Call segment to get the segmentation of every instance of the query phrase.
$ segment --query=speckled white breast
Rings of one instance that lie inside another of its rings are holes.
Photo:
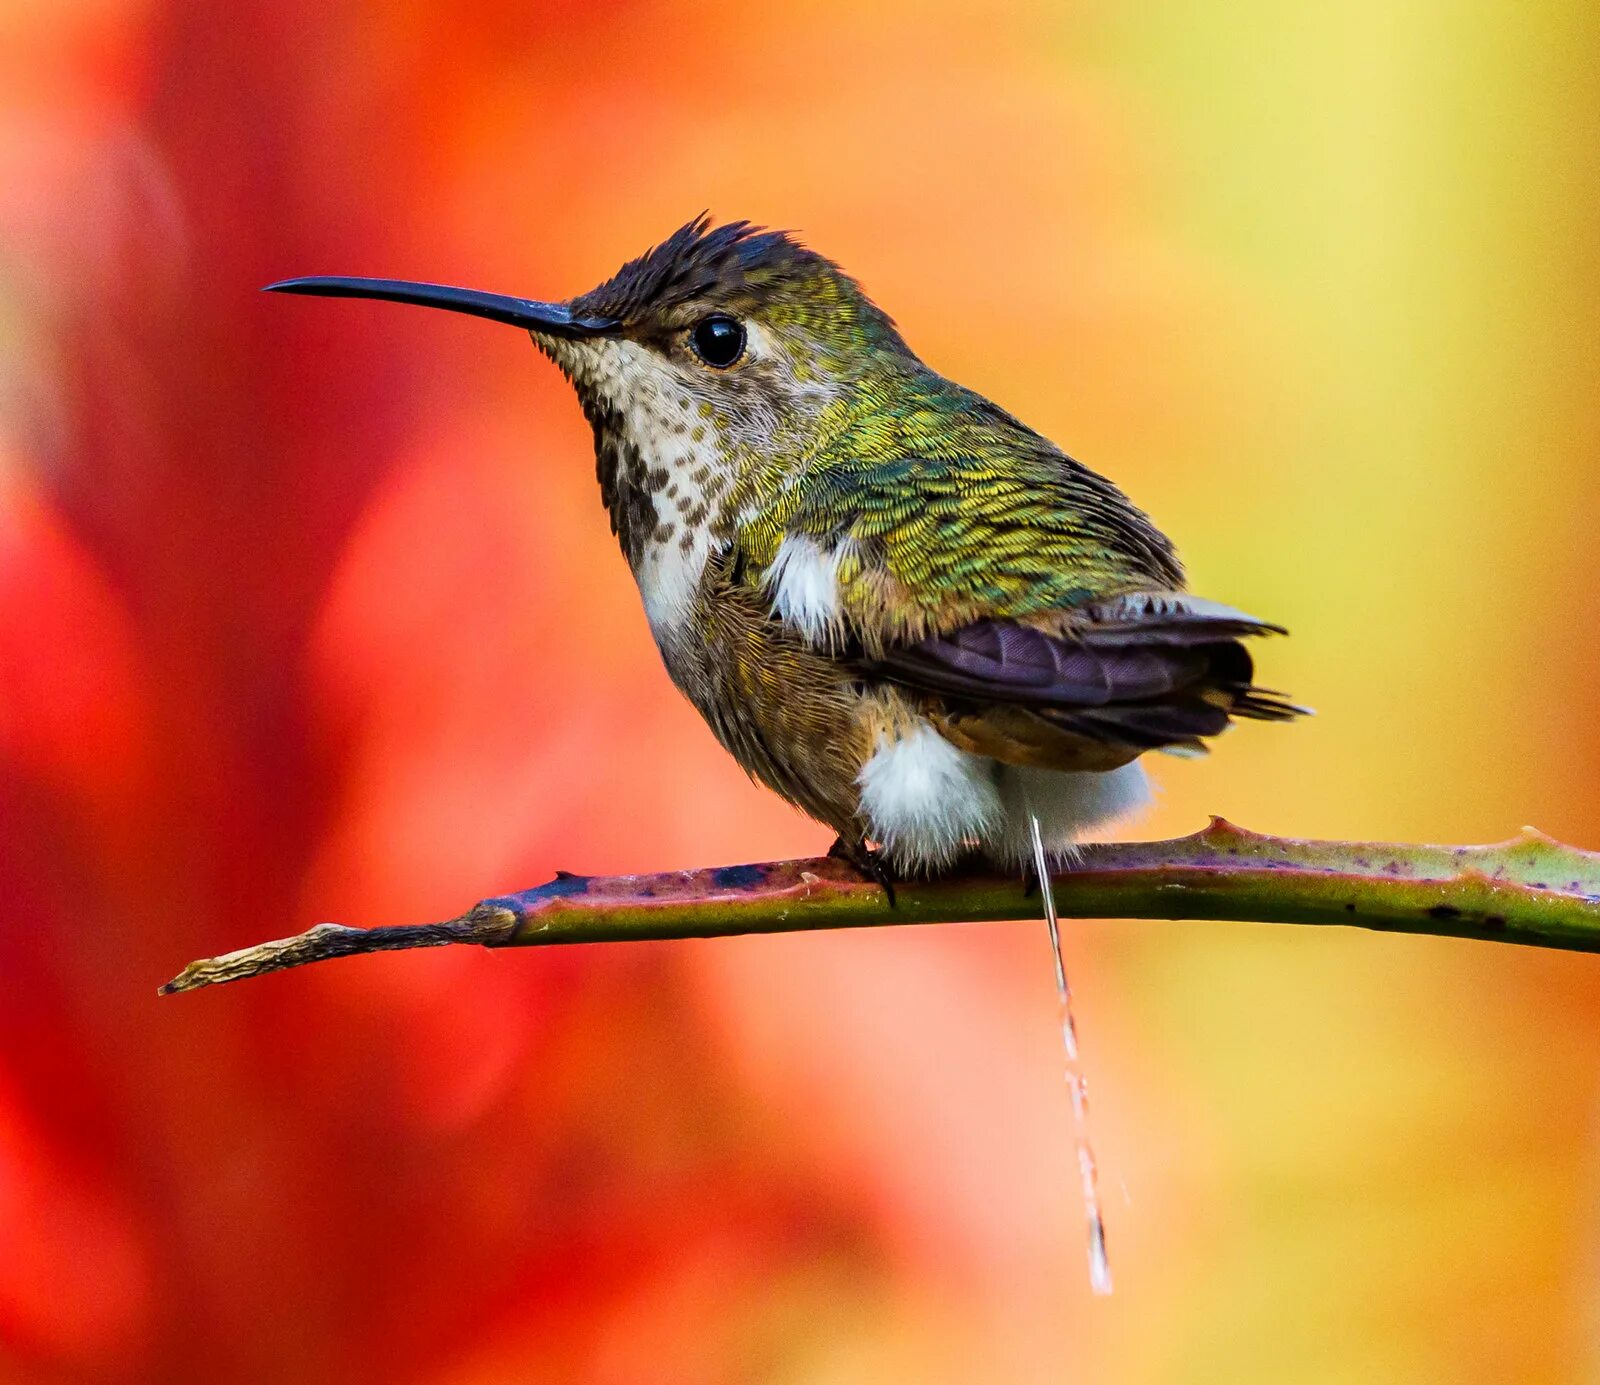
[[[595,342],[558,342],[550,350],[566,371],[601,398],[621,420],[623,432],[636,451],[640,473],[655,513],[655,532],[646,537],[632,566],[652,633],[664,653],[685,636],[695,595],[714,545],[707,519],[713,501],[706,490],[720,470],[710,427],[699,412],[699,401],[655,352],[625,338]]]

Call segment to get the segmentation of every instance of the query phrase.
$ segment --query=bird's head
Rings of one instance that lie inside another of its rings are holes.
[[[825,427],[830,407],[861,386],[866,376],[914,360],[890,320],[840,268],[783,232],[766,231],[741,221],[713,228],[702,215],[596,287],[568,301],[546,302],[429,284],[370,279],[303,278],[269,286],[280,292],[386,299],[474,315],[524,328],[573,382],[596,433],[603,461],[607,447],[633,453],[647,473],[674,470],[672,462],[737,474],[806,456]]]

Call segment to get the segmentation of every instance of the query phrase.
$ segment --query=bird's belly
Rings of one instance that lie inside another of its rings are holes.
[[[1031,860],[1031,816],[1037,815],[1046,852],[1055,860],[1067,856],[1085,832],[1133,813],[1149,799],[1145,773],[1137,761],[1106,772],[1071,772],[1003,763],[954,745],[901,694],[892,689],[865,687],[836,661],[803,649],[775,648],[760,637],[728,644],[721,640],[679,643],[666,660],[674,678],[704,716],[717,738],[751,775],[848,839],[865,838],[881,844],[902,874],[938,870],[974,847],[995,862],[1020,866]]]
[[[765,604],[754,594],[698,599],[688,619],[657,640],[670,676],[705,719],[720,742],[750,775],[843,835],[860,835],[858,772],[872,751],[860,680],[838,660],[809,649],[771,618]]]
[[[884,846],[895,868],[903,872],[938,869],[974,847],[999,863],[1024,863],[1031,859],[1031,818],[1037,815],[1046,851],[1064,857],[1086,831],[1134,812],[1149,797],[1143,769],[1136,761],[1106,771],[1065,771],[1003,762],[946,738],[909,694],[891,684],[871,682],[846,662],[811,648],[773,615],[759,593],[715,584],[718,564],[714,557],[698,592],[660,628],[651,623],[669,673],[726,748],[750,775],[849,839],[867,838]]]

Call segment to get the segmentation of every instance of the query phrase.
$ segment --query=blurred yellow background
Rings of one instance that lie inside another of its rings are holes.
[[[1211,811],[1281,834],[1458,841],[1500,839],[1525,823],[1598,847],[1594,543],[1600,326],[1600,9],[1584,3],[1109,4],[605,4],[0,0],[0,1326],[0,1381],[765,1382],[1552,1382],[1596,1379],[1598,972],[1593,958],[1336,930],[1108,921],[1068,929],[1118,1291],[1090,1298],[1044,927],[1005,925],[554,951],[371,958],[158,1004],[153,987],[187,960],[331,917],[366,923],[429,919],[565,869],[626,872],[815,852],[827,835],[746,781],[666,681],[598,502],[586,428],[563,382],[516,333],[434,313],[263,298],[258,285],[295,273],[393,274],[554,298],[582,290],[699,210],[793,228],[860,278],[928,362],[1002,403],[1120,483],[1178,540],[1197,590],[1290,625],[1263,672],[1321,713],[1294,728],[1245,727],[1202,764],[1163,760],[1151,836],[1191,831]]]

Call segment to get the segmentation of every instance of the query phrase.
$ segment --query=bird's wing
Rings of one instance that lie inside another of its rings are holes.
[[[774,611],[804,639],[853,659],[868,674],[919,694],[951,737],[1004,758],[1072,767],[1107,749],[1113,762],[1154,747],[1197,750],[1235,716],[1280,719],[1299,710],[1252,685],[1252,661],[1240,639],[1277,630],[1267,622],[1181,594],[1182,572],[1165,538],[1114,486],[1032,436],[995,454],[833,461],[813,468],[746,531],[757,581],[769,592]]]
[[[1304,710],[1253,684],[1253,660],[1241,640],[1282,630],[1252,617],[1177,593],[1127,595],[1076,609],[1070,624],[1054,631],[1014,620],[987,618],[859,658],[864,671],[937,699],[941,724],[965,729],[958,738],[1001,758],[1047,763],[1054,759],[1082,760],[1086,744],[1136,753],[1156,749],[1198,752],[1235,717],[1286,721]],[[1010,742],[1037,743],[1034,753],[1021,754]]]
[[[1170,590],[1182,586],[1182,571],[1164,535],[1109,482],[1036,439],[1036,447],[1013,446],[986,454],[902,455],[864,460],[852,455],[811,466],[746,523],[740,541],[753,561],[753,576],[770,590],[779,613],[819,643],[842,635],[873,649],[951,630],[984,617],[1033,618],[1131,591]]]

